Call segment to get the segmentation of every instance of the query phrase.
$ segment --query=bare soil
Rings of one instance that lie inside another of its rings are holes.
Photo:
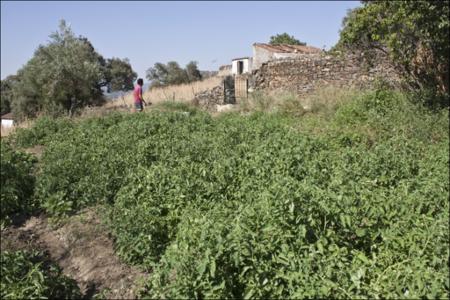
[[[112,240],[105,226],[98,216],[98,208],[88,208],[56,228],[50,224],[45,216],[32,217],[19,227],[8,227],[1,232],[1,251],[9,250],[32,249],[43,251],[62,268],[65,275],[76,280],[85,298],[89,298],[100,293],[108,299],[129,299],[136,298],[136,293],[140,283],[148,274],[139,270],[120,261],[114,252]]]

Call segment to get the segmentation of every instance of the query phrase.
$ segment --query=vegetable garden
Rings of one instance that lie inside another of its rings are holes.
[[[134,115],[116,113],[106,117],[76,120],[40,118],[33,128],[20,130],[7,141],[2,141],[2,186],[8,185],[6,192],[2,191],[2,222],[6,225],[15,213],[42,210],[57,221],[87,206],[101,203],[108,207],[108,223],[115,239],[116,251],[123,260],[152,272],[139,296],[145,298],[326,298],[434,298],[449,297],[449,169],[449,146],[448,111],[433,112],[409,102],[404,94],[383,90],[365,92],[338,106],[333,114],[312,114],[297,118],[288,115],[257,113],[246,116],[230,113],[215,117],[196,110],[164,112],[158,111]],[[44,144],[45,150],[38,166],[31,157],[29,165],[15,158],[23,148]]]

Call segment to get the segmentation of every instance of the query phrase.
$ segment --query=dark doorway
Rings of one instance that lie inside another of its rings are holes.
[[[242,74],[243,73],[244,65],[243,61],[238,61],[237,64],[238,69],[237,72],[238,74]]]
[[[223,82],[224,88],[224,104],[234,104],[236,103],[235,94],[235,81],[233,77],[234,76],[226,76]]]

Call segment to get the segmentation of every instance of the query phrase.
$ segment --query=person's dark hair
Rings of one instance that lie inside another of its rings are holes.
[[[137,80],[137,84],[139,85],[143,85],[143,80],[144,79],[140,78]]]

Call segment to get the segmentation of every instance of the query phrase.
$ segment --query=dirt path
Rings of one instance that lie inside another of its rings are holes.
[[[83,294],[87,299],[100,292],[109,299],[128,299],[135,298],[136,282],[141,278],[146,278],[146,274],[121,262],[114,252],[113,243],[106,229],[97,216],[96,208],[90,208],[77,215],[72,217],[63,225],[53,229],[44,217],[31,217],[22,226],[7,228],[1,234],[1,250],[36,249],[45,251],[49,254],[50,258],[62,267],[64,274],[76,280]]]

